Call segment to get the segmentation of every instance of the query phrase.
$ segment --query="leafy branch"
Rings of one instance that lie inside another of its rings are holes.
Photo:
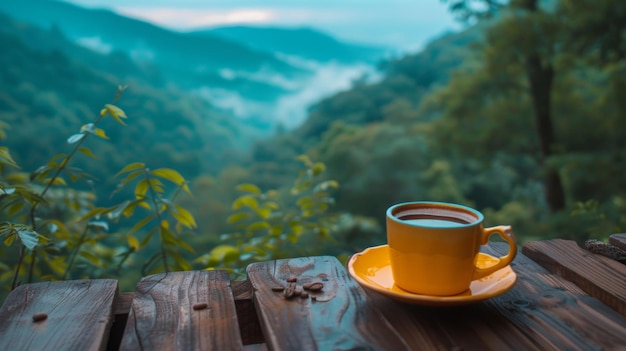
[[[313,162],[304,154],[296,159],[302,163],[303,167],[286,195],[274,190],[263,192],[254,184],[240,184],[237,189],[244,193],[232,203],[233,214],[227,218],[227,222],[236,226],[236,231],[222,235],[223,244],[217,246],[208,253],[199,257],[196,262],[210,268],[218,267],[222,268],[235,267],[229,270],[236,271],[251,262],[300,255],[312,254],[308,248],[320,246],[318,245],[306,245],[305,240],[321,241],[333,241],[332,234],[335,228],[336,217],[327,213],[334,200],[329,192],[340,187],[337,181],[324,179],[325,165],[320,162]]]
[[[144,263],[142,271],[144,275],[161,268],[167,272],[171,271],[170,258],[179,269],[191,269],[191,265],[178,253],[178,248],[182,248],[190,252],[194,252],[193,248],[179,237],[184,228],[193,229],[197,227],[194,217],[188,210],[175,203],[175,199],[181,190],[191,195],[187,182],[182,175],[173,169],[163,168],[151,170],[142,163],[136,162],[128,165],[118,172],[116,177],[124,176],[118,185],[117,192],[136,180],[133,200],[127,200],[115,206],[108,208],[94,208],[82,217],[83,221],[105,214],[109,220],[117,221],[122,217],[130,218],[138,207],[148,211],[147,215],[136,223],[126,234],[128,245],[127,251],[121,254],[123,262],[133,253],[147,246],[156,232],[159,234],[160,249],[156,252]],[[165,184],[160,180],[166,180],[176,185],[176,189],[172,193],[171,197],[167,199]],[[140,242],[136,234],[143,230],[150,223],[155,224],[145,235]],[[166,218],[172,216],[176,223],[172,225],[171,221]],[[160,261],[161,265],[154,265]]]
[[[119,123],[125,125],[122,119],[127,118],[124,112],[114,104],[106,104],[95,121],[82,126],[79,133],[73,135],[66,141],[70,144],[75,144],[69,154],[62,154],[56,155],[46,164],[30,174],[27,181],[19,174],[12,177],[16,184],[0,182],[0,210],[7,210],[9,217],[18,217],[25,205],[30,204],[29,216],[25,221],[30,225],[2,222],[0,228],[0,237],[4,237],[4,244],[9,246],[16,241],[19,241],[18,252],[18,259],[11,284],[11,290],[16,287],[25,256],[25,250],[30,251],[31,256],[28,282],[32,281],[37,249],[40,239],[50,240],[40,233],[44,224],[50,221],[39,223],[38,208],[41,204],[48,205],[46,197],[53,186],[64,186],[68,183],[60,176],[64,170],[71,180],[85,179],[91,176],[83,172],[74,170],[68,166],[70,162],[78,152],[94,157],[93,153],[87,148],[82,146],[91,134],[103,139],[108,139],[105,132],[97,127],[108,114]],[[11,157],[8,148],[0,146],[0,172],[3,166],[20,168]],[[117,102],[125,88],[120,86],[112,103]],[[0,127],[0,137],[4,138],[7,134],[3,131],[9,127],[4,122]],[[35,191],[36,187],[28,186],[27,182],[44,184],[40,191]],[[19,185],[20,181],[27,185]],[[82,244],[82,239],[77,249]]]

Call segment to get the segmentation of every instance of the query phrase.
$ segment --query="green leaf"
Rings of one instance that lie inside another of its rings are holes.
[[[143,173],[143,171],[139,170],[134,170],[136,171],[132,171],[123,179],[122,179],[116,190],[117,191],[118,191],[136,178],[142,175]]]
[[[274,190],[270,190],[266,192],[265,195],[268,199],[276,199],[279,195],[278,191]]]
[[[194,218],[192,214],[184,208],[178,205],[174,205],[174,210],[172,211],[171,212],[174,217],[178,221],[184,226],[191,229],[197,227],[197,225]]]
[[[160,194],[164,192],[164,187],[162,182],[158,179],[149,179],[149,185],[152,189],[154,191]]]
[[[43,183],[47,183],[53,185],[58,185],[65,186],[67,185],[66,181],[62,178],[58,176],[55,178],[47,178],[43,180]]]
[[[276,225],[272,227],[270,232],[269,233],[269,237],[276,237],[280,236],[283,232],[283,227],[280,225]]]
[[[135,195],[136,199],[141,199],[145,198],[145,196],[149,188],[150,184],[148,180],[147,179],[143,179],[138,182],[138,183],[135,188]]]
[[[101,112],[101,116],[103,116],[107,114],[107,113],[111,115],[117,122],[123,125],[127,125],[122,121],[121,117],[122,118],[126,119],[127,117],[124,112],[123,110],[116,106],[111,104],[106,104],[104,109]]]
[[[304,229],[300,222],[297,222],[295,221],[288,224],[292,232],[293,233],[299,236],[302,233]]]
[[[261,194],[261,191],[256,185],[252,184],[241,184],[236,187],[238,190],[255,194]]]
[[[135,224],[129,231],[127,234],[127,235],[131,235],[133,234],[143,227],[153,219],[157,216],[153,214],[146,217],[140,221]]]
[[[226,263],[235,260],[239,257],[239,251],[236,247],[229,245],[219,245],[212,249],[209,254],[210,256],[210,262],[219,263]]]
[[[8,208],[7,213],[9,217],[13,217],[17,215],[24,207],[25,203],[23,202],[16,202]]]
[[[306,155],[300,155],[296,157],[296,160],[303,162],[308,168],[312,162],[311,162],[310,158]]]
[[[152,209],[149,203],[145,201],[140,201],[138,202],[138,206],[139,206],[147,210],[151,210]]]
[[[109,139],[109,138],[106,134],[104,130],[99,128],[96,128],[94,134],[99,137],[103,139]]]
[[[278,203],[271,201],[269,201],[264,203],[260,206],[271,209],[272,210],[278,210],[279,208],[279,207]]]
[[[91,150],[85,147],[81,147],[77,150],[80,152],[86,155],[91,158],[93,158],[95,159],[96,157]]]
[[[134,163],[132,163],[126,166],[115,175],[115,177],[119,176],[120,175],[134,170],[146,168],[144,163],[136,162]]]
[[[6,236],[3,242],[7,246],[11,246],[15,240],[15,239],[17,236],[17,234],[15,233],[11,233],[7,235]]]
[[[184,191],[190,194],[190,190],[186,184],[186,180],[176,171],[172,169],[166,168],[161,168],[149,172],[153,175],[170,181],[177,185],[182,187]]]
[[[191,264],[184,259],[181,255],[176,252],[169,252],[169,255],[179,267],[182,270],[192,270],[192,268]]]
[[[161,232],[160,233],[162,242],[168,245],[176,245],[178,241],[175,235],[169,229],[169,222],[166,221],[168,220],[163,220],[160,228]]]
[[[131,201],[127,200],[125,200],[125,201],[109,209],[107,209],[108,217],[111,219],[117,219],[121,216],[124,211],[131,203]]]
[[[149,242],[153,235],[158,231],[158,227],[154,227],[154,228],[150,230],[146,236],[142,239],[140,247],[145,247]]]
[[[10,166],[15,168],[19,168],[19,167],[12,158],[10,154],[9,149],[6,147],[0,147],[0,164],[2,164]]]
[[[254,209],[258,208],[258,203],[257,199],[251,196],[247,195],[240,197],[233,202],[232,209],[235,210],[239,209],[244,206],[246,206],[252,209]]]
[[[24,227],[20,228],[17,228],[17,234],[19,238],[22,243],[27,249],[31,250],[37,245],[39,240],[39,236],[36,232],[31,229],[28,229]]]
[[[259,208],[255,210],[255,214],[256,212],[262,219],[266,219],[271,215],[272,211],[271,209],[267,208]]]
[[[95,217],[97,217],[107,212],[108,210],[105,208],[103,208],[97,207],[90,210],[90,211],[77,220],[77,222],[81,222],[92,218]]]
[[[236,213],[232,215],[227,218],[227,223],[236,223],[241,221],[249,217],[249,214],[244,212],[240,212],[242,213]]]
[[[137,252],[140,248],[140,244],[139,240],[135,237],[131,235],[127,235],[127,240],[129,248],[134,252]]]
[[[247,227],[247,231],[249,232],[253,232],[259,230],[266,229],[270,229],[270,227],[271,227],[269,223],[262,221],[258,222],[253,223]]]
[[[101,263],[100,259],[96,256],[86,251],[81,251],[80,254],[82,257],[86,259],[95,266],[97,267],[101,267]]]
[[[85,133],[76,133],[78,134],[74,134],[67,139],[67,143],[69,144],[73,144],[83,139],[86,135]]]
[[[195,252],[194,248],[184,241],[182,240],[178,240],[178,247],[179,247],[186,250],[187,251],[192,253],[196,253]]]
[[[307,196],[308,197],[303,197],[299,199],[298,198],[297,204],[302,210],[306,210],[311,209],[314,205],[314,203],[311,198]]]
[[[323,163],[319,162],[316,162],[311,168],[314,176],[315,176],[319,175],[325,171],[326,167]]]

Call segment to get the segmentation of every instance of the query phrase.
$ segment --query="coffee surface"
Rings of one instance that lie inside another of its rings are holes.
[[[469,212],[447,208],[412,206],[398,208],[393,214],[394,217],[405,222],[412,224],[431,227],[458,227],[473,223],[479,220],[477,216]]]
[[[414,218],[410,216],[407,218],[399,218],[404,222],[421,226],[434,227],[460,227],[465,225],[469,223],[451,220],[447,218],[444,219],[440,218]]]

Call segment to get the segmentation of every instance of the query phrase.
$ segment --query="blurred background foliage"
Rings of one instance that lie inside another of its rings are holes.
[[[101,106],[118,84],[129,84],[118,104],[129,116],[126,127],[107,119],[102,126],[109,138],[90,140],[95,159],[79,153],[71,164],[95,176],[93,181],[55,187],[40,210],[72,227],[72,219],[85,209],[100,206],[106,208],[136,195],[131,187],[115,192],[119,180],[113,176],[128,163],[140,162],[153,168],[175,169],[187,182],[192,194],[181,194],[175,202],[190,212],[197,226],[182,237],[194,250],[181,255],[193,268],[224,267],[236,272],[251,261],[292,255],[331,254],[343,257],[365,247],[385,242],[384,215],[386,207],[402,201],[429,200],[461,203],[484,211],[488,225],[512,224],[520,242],[558,237],[578,240],[602,238],[626,228],[626,36],[626,3],[620,0],[482,1],[448,0],[451,10],[468,23],[467,29],[435,39],[420,52],[387,59],[378,65],[382,78],[377,81],[355,80],[351,88],[325,98],[310,107],[307,119],[295,129],[278,128],[272,136],[261,137],[253,127],[200,98],[158,80],[158,70],[148,65],[139,66],[121,52],[87,63],[70,53],[48,48],[46,38],[59,34],[4,19],[0,28],[0,46],[7,49],[0,56],[0,120],[4,137],[0,141],[21,168],[1,167],[0,182],[8,184],[18,172],[33,172],[59,153],[68,152],[67,139],[99,114],[93,107]],[[133,246],[121,239],[137,222],[122,220],[90,239],[92,257],[84,257],[73,277],[118,276],[125,290],[131,289],[141,273],[137,267],[157,249],[150,244],[124,262],[124,270],[115,265],[119,253]],[[4,246],[0,265],[3,286],[9,283],[18,252]],[[314,217],[303,217],[302,195],[314,200],[316,190],[326,200]],[[307,170],[317,177],[298,193],[291,192]],[[314,186],[331,180],[337,185],[323,191]],[[307,232],[288,225],[294,216]],[[258,217],[231,217],[249,210]],[[11,218],[5,207],[0,222]],[[28,31],[29,44],[23,40],[23,31]],[[64,272],[41,272],[58,277]],[[262,203],[272,203],[261,212]]]

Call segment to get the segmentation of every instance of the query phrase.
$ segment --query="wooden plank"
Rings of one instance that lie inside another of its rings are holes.
[[[117,280],[75,280],[71,281],[37,283],[20,286],[10,293],[0,310],[0,350],[106,350],[109,331],[113,317],[112,311],[114,298],[118,290]],[[34,322],[34,314],[45,314],[47,318]]]
[[[347,350],[351,349],[386,350],[405,350],[409,347],[400,339],[398,334],[381,314],[376,311],[370,300],[359,285],[351,279],[345,269],[335,257],[316,257],[288,259],[252,264],[248,266],[247,273],[255,291],[255,303],[268,348],[272,350]],[[323,290],[313,294],[317,299],[296,297],[287,300],[281,292],[272,291],[273,286],[288,285],[287,278],[297,277],[297,286],[313,281],[321,281],[324,285]]]
[[[113,309],[113,313],[116,315],[128,315],[130,311],[133,299],[135,295],[134,292],[122,292],[124,293],[119,293],[114,302]]]
[[[591,253],[581,248],[573,241],[558,239],[544,241],[531,242],[524,245],[523,253],[550,271],[561,276],[577,285],[588,294],[600,300],[626,317],[626,265],[606,257]]]
[[[243,346],[240,338],[235,307],[228,274],[223,271],[191,271],[189,272],[172,272],[144,277],[137,285],[120,350],[242,350]],[[207,308],[198,309],[203,303]]]
[[[579,350],[618,349],[623,346],[626,333],[626,318],[597,300],[589,296],[574,284],[548,271],[519,253],[512,266],[518,277],[516,285],[507,293],[478,304],[449,307],[434,307],[410,305],[392,300],[375,292],[367,291],[376,306],[410,347],[415,350]],[[486,249],[486,253],[502,255],[508,248],[504,245],[492,244],[496,249]]]
[[[626,250],[626,233],[622,233],[618,234],[613,234],[609,236],[609,243],[622,249],[622,250]]]

